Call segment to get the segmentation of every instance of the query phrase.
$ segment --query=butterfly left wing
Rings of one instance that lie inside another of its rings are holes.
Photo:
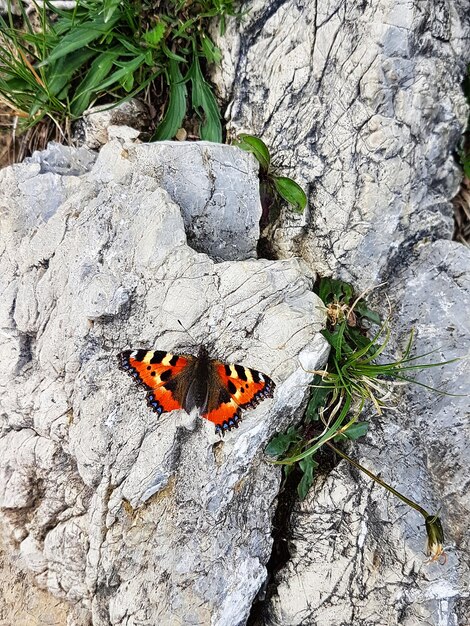
[[[186,395],[192,378],[192,374],[196,358],[191,355],[176,355],[163,351],[150,351],[142,350],[127,350],[120,353],[118,357],[120,368],[128,372],[135,381],[147,390],[147,403],[158,414],[184,408]]]
[[[201,413],[202,417],[214,423],[216,432],[224,434],[225,431],[230,431],[233,427],[238,428],[242,410],[256,407],[263,399],[272,397],[276,384],[266,375],[256,370],[237,364],[226,364],[212,359],[210,377],[208,385],[208,397],[206,405]]]

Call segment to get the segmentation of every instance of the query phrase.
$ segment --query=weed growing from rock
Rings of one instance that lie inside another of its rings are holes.
[[[370,424],[366,421],[359,421],[367,405],[372,406],[377,414],[381,414],[386,410],[394,408],[395,386],[412,383],[432,389],[411,377],[413,372],[450,363],[456,360],[427,364],[418,361],[427,355],[411,356],[413,333],[411,334],[403,355],[400,359],[388,361],[383,356],[389,343],[391,332],[389,319],[382,321],[361,296],[355,298],[352,286],[344,282],[331,279],[321,279],[318,288],[318,295],[326,306],[327,316],[327,327],[321,332],[331,346],[328,362],[324,370],[314,371],[310,397],[302,423],[274,437],[266,448],[266,455],[279,458],[272,463],[283,465],[286,476],[296,467],[300,470],[301,478],[296,489],[301,500],[305,498],[314,480],[315,471],[320,465],[316,457],[325,445],[423,515],[428,536],[428,553],[432,560],[439,560],[443,555],[443,535],[441,523],[438,517],[430,514],[419,505],[403,495],[355,461],[335,444],[359,439],[367,433]],[[378,329],[369,337],[374,326]],[[432,390],[450,395],[440,390]]]
[[[298,213],[303,213],[307,204],[307,196],[301,187],[292,179],[278,174],[276,168],[272,163],[271,155],[265,143],[260,139],[254,136],[247,134],[240,134],[234,144],[245,151],[252,153],[260,164],[260,194],[263,211],[261,221],[261,226],[265,226],[275,215],[279,208],[279,199],[281,198],[286,201],[293,210]]]

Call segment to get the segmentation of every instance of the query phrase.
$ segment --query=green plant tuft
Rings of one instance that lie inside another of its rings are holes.
[[[447,364],[456,360],[427,364],[418,361],[426,355],[411,356],[413,332],[410,337],[402,357],[396,360],[384,361],[383,355],[389,343],[391,331],[389,320],[381,321],[377,313],[371,310],[362,297],[355,297],[352,286],[344,282],[327,278],[320,281],[317,291],[326,307],[327,315],[327,327],[321,332],[331,346],[328,362],[324,370],[312,372],[313,377],[310,397],[302,424],[274,437],[266,449],[266,455],[280,457],[274,463],[290,467],[296,464],[302,475],[298,488],[299,497],[304,498],[313,479],[313,473],[317,465],[313,460],[318,451],[326,444],[333,441],[355,440],[365,435],[370,423],[358,420],[366,406],[374,408],[378,414],[393,407],[394,389],[397,385],[412,383],[426,386],[411,377],[414,371]],[[375,331],[369,339],[371,324],[377,326]],[[446,393],[440,390],[433,390],[439,393]]]
[[[427,535],[427,552],[430,562],[445,563],[444,536],[441,522],[438,516],[429,514],[424,508],[395,489],[336,446],[336,442],[354,441],[365,435],[369,428],[369,422],[358,420],[366,406],[373,407],[378,414],[392,407],[394,385],[408,383],[423,384],[409,376],[415,371],[447,364],[459,360],[453,359],[445,362],[426,364],[418,361],[425,355],[411,357],[413,334],[412,332],[402,357],[396,360],[383,362],[383,354],[389,342],[391,332],[389,320],[381,321],[380,316],[370,309],[363,296],[355,297],[353,287],[342,281],[326,278],[319,282],[317,292],[326,307],[327,317],[327,326],[322,332],[331,347],[328,362],[324,370],[312,372],[313,376],[310,398],[301,424],[275,436],[265,449],[265,453],[273,458],[272,463],[283,465],[285,478],[296,468],[301,477],[297,485],[298,497],[303,501],[314,481],[315,472],[319,466],[318,454],[325,446],[359,470],[423,516]],[[370,324],[376,327],[375,333],[370,333]],[[434,389],[438,393],[453,395]]]
[[[35,25],[20,3],[22,24],[9,12],[6,17],[0,17],[0,97],[19,117],[23,127],[32,127],[47,116],[64,129],[94,103],[112,106],[154,87],[153,94],[161,90],[162,83],[168,96],[164,101],[164,116],[155,134],[155,139],[171,139],[182,124],[190,102],[200,121],[199,135],[204,139],[221,142],[222,130],[218,106],[210,84],[203,78],[201,63],[218,63],[222,56],[207,32],[210,20],[219,19],[223,27],[227,16],[236,15],[232,0],[200,0],[193,2],[174,0],[79,0],[73,10],[59,9],[48,1],[36,7],[40,28]],[[188,84],[192,95],[188,99]]]
[[[272,161],[270,153],[265,143],[260,139],[254,136],[247,134],[240,134],[237,139],[233,144],[244,150],[253,154],[260,164],[260,192],[263,211],[261,222],[262,225],[266,225],[275,211],[279,209],[278,203],[279,197],[287,202],[296,213],[303,213],[307,204],[307,197],[304,191],[295,181],[290,178],[278,175],[276,172],[276,168],[272,166]]]

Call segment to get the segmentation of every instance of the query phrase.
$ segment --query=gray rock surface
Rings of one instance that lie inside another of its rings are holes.
[[[147,105],[137,98],[133,98],[128,101],[123,102],[113,108],[102,106],[93,107],[85,111],[81,119],[76,122],[74,129],[76,138],[81,139],[85,145],[91,149],[96,150],[100,148],[110,140],[109,127],[116,126],[127,126],[137,131],[136,135],[142,132],[148,132],[151,124],[151,118]]]
[[[339,624],[370,624],[410,626],[421,624],[467,626],[470,613],[470,499],[468,489],[470,422],[469,398],[470,394],[469,364],[470,250],[457,243],[440,241],[423,247],[414,262],[397,277],[391,289],[399,303],[394,319],[404,329],[416,329],[416,354],[433,353],[418,360],[424,363],[438,362],[457,355],[464,358],[456,363],[420,372],[417,381],[459,396],[440,395],[421,387],[408,388],[399,404],[400,410],[372,420],[372,429],[365,443],[354,447],[352,455],[365,466],[432,513],[440,512],[445,531],[447,559],[445,564],[429,563],[424,555],[425,537],[423,518],[356,471],[351,472],[344,462],[326,477],[319,479],[305,502],[296,505],[290,523],[290,560],[277,576],[275,592],[266,604],[264,623],[278,626],[312,624],[331,626]],[[403,346],[407,338],[403,332]]]
[[[0,545],[0,626],[55,626],[62,626],[66,625],[69,608],[66,602],[61,600],[44,590],[38,588],[33,581],[33,576],[21,567],[20,559],[16,559],[12,562],[11,554]]]
[[[302,218],[286,210],[267,234],[278,257],[301,255],[313,271],[352,281],[358,291],[388,281],[375,295],[376,306],[386,314],[388,297],[391,301],[398,354],[413,326],[417,328],[416,354],[439,348],[428,360],[445,360],[468,355],[469,251],[449,241],[453,231],[451,200],[461,181],[454,154],[468,116],[460,85],[469,58],[470,28],[468,7],[460,2],[348,2],[304,3],[255,0],[246,4],[242,22],[230,21],[228,34],[218,40],[224,55],[221,68],[213,74],[223,96],[230,102],[226,117],[232,134],[243,131],[262,137],[286,173],[305,186],[309,194],[309,209]],[[341,463],[330,475],[320,478],[306,501],[296,506],[290,525],[290,559],[274,578],[266,599],[259,604],[257,626],[419,625],[469,626],[469,537],[468,452],[468,397],[439,396],[415,387],[401,394],[400,411],[373,418],[373,427],[365,442],[355,446],[353,455],[431,511],[441,510],[449,548],[447,565],[425,565],[423,519]],[[423,380],[454,393],[468,393],[468,359],[452,366],[429,370]]]
[[[325,315],[311,289],[314,276],[299,260],[272,261],[252,259],[218,262],[188,246],[182,212],[162,183],[170,162],[181,162],[181,145],[175,146],[179,161],[171,161],[171,147],[126,143],[116,138],[103,148],[90,172],[79,175],[41,173],[42,164],[51,160],[47,152],[33,162],[0,171],[0,261],[1,317],[0,356],[3,374],[0,383],[0,517],[9,541],[39,585],[74,605],[68,626],[94,625],[189,624],[236,625],[246,622],[253,600],[265,578],[271,547],[271,524],[280,472],[264,460],[263,448],[274,432],[286,427],[303,403],[310,377],[304,368],[319,366],[326,356],[325,341],[317,334]],[[144,394],[117,366],[116,353],[130,347],[194,352],[199,342],[209,343],[212,355],[262,370],[277,382],[275,398],[246,413],[241,427],[220,441],[211,424],[195,416],[176,411],[158,418],[147,407]],[[187,149],[185,169],[173,169],[181,197],[192,195],[197,216],[197,194],[218,162],[212,197],[221,199],[233,189],[255,199],[257,186],[252,159],[234,148],[201,144]],[[247,223],[233,213],[231,238],[248,246]],[[259,200],[245,209],[254,221],[259,218]],[[218,225],[214,218],[206,233],[209,243]],[[34,186],[41,201],[31,201]]]
[[[54,142],[50,142],[46,151],[35,151],[31,157],[24,159],[23,164],[29,164],[33,163],[39,165],[39,174],[42,175],[47,173],[58,174],[57,180],[62,181],[61,177],[70,176],[79,176],[88,172],[93,165],[98,154],[85,146],[75,148]]]
[[[133,143],[119,152],[105,147],[100,154],[100,170],[103,183],[117,174],[131,178],[137,159],[143,172],[157,179],[160,185],[181,208],[189,244],[198,251],[207,253],[217,261],[255,258],[259,234],[259,220],[261,213],[261,206],[259,197],[258,166],[253,156],[236,148],[203,142],[167,142],[148,144]],[[133,138],[127,127],[111,127],[112,136],[121,142],[123,134],[129,141]],[[245,186],[240,188],[241,179]]]
[[[247,131],[264,139],[286,175],[293,176],[309,192],[309,209],[303,218],[285,210],[271,235],[272,246],[280,256],[302,255],[316,271],[353,280],[361,289],[378,283],[417,241],[452,236],[451,197],[457,192],[460,180],[453,153],[466,121],[466,105],[460,86],[469,58],[470,26],[467,6],[459,2],[415,2],[382,0],[365,4],[345,1],[309,2],[254,0],[245,3],[242,21],[230,20],[228,33],[218,40],[224,56],[220,70],[214,76],[223,96],[230,102],[227,115],[231,132]]]
[[[389,281],[375,297],[380,307],[391,297],[398,348],[403,348],[412,325],[417,328],[416,354],[440,348],[430,361],[468,354],[468,250],[449,241],[452,230],[450,199],[460,182],[453,156],[467,114],[459,86],[469,51],[468,8],[458,0],[446,2],[307,3],[252,0],[239,26],[233,20],[220,44],[225,58],[215,81],[229,104],[230,132],[241,130],[263,137],[285,170],[309,190],[309,209],[302,219],[286,210],[268,236],[279,257],[302,256],[305,262],[254,260],[259,210],[252,159],[234,165],[235,152],[217,153],[215,167],[204,146],[152,147],[130,143],[139,132],[104,121],[106,145],[89,174],[66,176],[42,169],[41,160],[2,171],[0,358],[7,366],[1,385],[1,516],[21,559],[40,585],[73,603],[68,626],[83,626],[92,615],[93,625],[165,624],[169,619],[190,624],[244,624],[257,591],[263,588],[271,543],[271,520],[280,477],[263,459],[261,449],[272,433],[290,424],[303,399],[308,377],[297,361],[298,354],[305,369],[313,369],[324,348],[315,336],[321,319],[309,289],[315,271],[352,280],[358,289]],[[277,574],[257,610],[259,626],[419,626],[469,626],[468,397],[439,396],[417,387],[402,391],[399,411],[373,418],[368,438],[354,447],[353,456],[432,512],[441,509],[447,544],[447,564],[425,564],[423,519],[342,463],[318,480],[305,503],[296,505],[290,523],[290,559]],[[157,347],[190,350],[194,345],[177,320],[190,331],[195,341],[214,340],[215,354],[264,370],[278,382],[275,400],[246,415],[242,429],[218,444],[208,425],[191,416],[168,414],[158,421],[148,412],[143,395],[114,365],[113,354],[126,347]],[[454,393],[466,393],[468,362],[427,371],[421,381]],[[242,189],[238,169],[251,198],[247,204],[223,189]],[[234,180],[219,176],[226,163]],[[212,181],[223,194],[214,201]],[[244,209],[235,221],[232,206]],[[193,196],[195,179],[203,195]]]

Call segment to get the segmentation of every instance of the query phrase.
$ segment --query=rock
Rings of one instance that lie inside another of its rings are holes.
[[[326,356],[325,340],[317,334],[324,321],[323,308],[311,290],[314,276],[298,259],[275,261],[252,258],[254,237],[248,226],[260,216],[253,158],[231,147],[203,144],[136,145],[114,139],[103,148],[90,171],[79,175],[39,174],[39,161],[0,171],[0,187],[9,193],[1,214],[0,242],[1,320],[0,359],[5,365],[0,386],[2,436],[0,440],[1,520],[37,583],[75,606],[68,623],[82,626],[91,620],[94,626],[147,623],[164,625],[176,623],[230,625],[246,623],[253,599],[264,581],[271,548],[271,524],[280,472],[264,459],[263,448],[275,432],[286,427],[302,408],[311,376],[300,366],[320,367]],[[116,354],[129,347],[195,352],[200,342],[208,344],[211,354],[225,361],[245,364],[272,376],[277,385],[275,397],[246,414],[240,428],[220,440],[211,423],[180,411],[157,417],[146,405],[145,394],[118,368]],[[68,179],[57,207],[38,207],[29,194],[30,184],[41,175],[52,190],[57,183],[51,176]],[[203,206],[201,200],[210,177],[211,222],[196,230]],[[235,257],[234,240],[241,251],[239,260],[219,261],[219,232],[225,233],[226,249]],[[195,224],[190,224],[190,204],[180,208],[173,198],[192,198]],[[244,195],[245,217],[237,212],[236,195]],[[195,246],[214,251],[214,257],[194,250]],[[193,229],[185,233],[185,220]],[[220,222],[214,222],[218,206]]]
[[[40,175],[38,162],[0,173],[5,198],[0,243],[2,288],[0,358],[6,364],[1,393],[4,446],[2,519],[38,583],[74,603],[73,626],[92,618],[94,626],[148,623],[245,624],[256,592],[264,590],[274,504],[280,477],[265,461],[261,451],[273,432],[285,429],[301,411],[310,371],[324,358],[324,345],[315,333],[322,323],[310,290],[315,271],[351,280],[358,290],[389,281],[375,296],[384,313],[390,296],[402,350],[412,325],[418,327],[416,354],[442,346],[442,359],[462,356],[468,303],[468,252],[450,242],[452,223],[450,200],[461,179],[452,156],[467,118],[460,84],[468,59],[469,23],[461,2],[321,4],[253,0],[240,25],[234,19],[220,45],[224,53],[222,73],[214,75],[222,96],[229,101],[229,133],[243,130],[263,137],[284,171],[306,187],[310,198],[309,210],[300,218],[286,210],[270,230],[271,247],[284,261],[255,260],[259,205],[254,203],[235,221],[229,207],[244,205],[226,194],[211,211],[212,178],[218,190],[244,188],[231,165],[232,182],[215,175],[204,146],[152,147],[132,143],[138,131],[105,122],[101,142],[108,141],[92,171],[79,176]],[[425,565],[423,519],[343,463],[318,479],[306,501],[294,507],[288,538],[291,557],[272,579],[265,600],[258,603],[259,626],[300,624],[390,626],[464,626],[468,620],[468,501],[465,472],[468,461],[464,399],[439,397],[416,386],[401,397],[400,411],[373,418],[369,436],[351,450],[354,457],[443,519],[448,553],[446,566]],[[217,355],[261,369],[278,382],[275,399],[246,414],[242,430],[229,435],[221,446],[205,423],[182,413],[155,420],[139,391],[114,368],[114,353],[130,346],[188,350],[211,338]],[[464,382],[465,362],[425,372],[424,382],[459,393]],[[253,160],[248,156],[241,169],[249,174],[245,193],[256,195]],[[188,191],[188,182],[201,181],[201,196]],[[185,163],[189,151],[202,168]]]
[[[67,604],[44,590],[40,589],[33,583],[31,575],[24,569],[20,569],[21,564],[16,560],[15,564],[10,563],[10,558],[1,545],[0,554],[0,615],[1,622],[6,625],[13,624],[17,626],[61,626],[66,624],[68,608]]]
[[[116,176],[116,172],[131,179],[137,158],[146,174],[156,179],[161,186],[181,208],[189,244],[197,251],[207,253],[217,261],[255,258],[259,234],[259,221],[262,211],[259,196],[258,165],[253,156],[236,148],[207,142],[178,142],[164,141],[150,144],[131,144],[126,148],[118,150],[116,142],[112,147],[105,146],[100,155],[99,177],[101,181],[106,182]],[[172,228],[162,229],[162,236],[174,237]],[[240,188],[240,180],[244,181],[245,188]]]
[[[9,11],[14,15],[20,15],[21,13],[21,9],[18,4],[17,2],[11,2],[8,0],[0,0],[0,15],[7,15]]]
[[[143,137],[148,138],[148,130],[151,124],[151,120],[149,111],[145,103],[135,98],[128,100],[112,108],[98,106],[85,111],[81,119],[76,123],[75,132],[76,137],[81,139],[86,146],[94,150],[98,149],[109,141],[109,127],[114,126],[127,126],[138,131],[137,134],[144,133]]]
[[[469,59],[470,28],[467,11],[459,1],[443,5],[384,0],[368,4],[279,2],[252,0],[241,21],[229,20],[227,32],[217,42],[223,53],[223,62],[213,76],[224,98],[230,101],[227,116],[231,134],[242,131],[261,137],[271,149],[274,163],[282,163],[282,173],[291,176],[309,192],[309,207],[304,217],[285,210],[271,233],[271,247],[282,258],[300,254],[317,272],[353,281],[360,290],[381,282],[395,263],[403,262],[417,241],[451,237],[453,225],[450,200],[459,188],[460,176],[453,154],[467,120],[467,109],[460,85]]]
[[[227,114],[230,135],[242,131],[262,137],[285,173],[304,185],[309,193],[309,210],[300,218],[286,209],[268,232],[272,251],[281,258],[300,254],[314,272],[352,281],[358,292],[387,281],[372,297],[384,315],[390,299],[398,353],[403,350],[412,327],[417,327],[416,355],[440,348],[427,360],[445,360],[466,355],[468,340],[468,250],[449,241],[453,230],[451,201],[462,177],[453,157],[468,119],[460,84],[469,60],[470,26],[466,9],[457,1],[444,5],[381,1],[371,4],[271,2],[252,0],[242,22],[230,21],[227,33],[216,41],[224,53],[221,68],[213,73],[223,98],[231,99]],[[409,625],[462,626],[468,622],[469,499],[463,474],[468,466],[468,398],[442,397],[414,386],[399,398],[400,411],[374,417],[370,434],[351,449],[354,457],[432,512],[441,511],[448,547],[447,565],[424,565],[424,527],[420,516],[341,462],[334,471],[319,478],[305,502],[295,506],[285,538],[289,546],[289,559],[271,580],[266,598],[257,604],[255,626],[332,625]],[[468,393],[467,361],[420,373],[420,380],[453,393]]]
[[[359,462],[433,513],[440,512],[446,536],[447,561],[445,566],[426,562],[424,551],[425,532],[422,517],[356,471],[350,472],[344,462],[326,478],[319,480],[305,502],[295,505],[290,524],[290,559],[277,576],[275,591],[266,604],[263,623],[277,626],[321,623],[326,626],[339,624],[381,624],[414,626],[425,623],[450,626],[464,624],[469,613],[468,584],[470,577],[469,523],[470,501],[465,485],[470,459],[467,443],[470,433],[468,402],[470,387],[468,373],[468,351],[470,292],[470,251],[460,244],[440,241],[423,247],[413,264],[398,276],[391,289],[401,304],[396,314],[404,330],[416,329],[416,354],[432,353],[416,361],[426,363],[438,362],[456,356],[464,357],[454,364],[426,370],[418,374],[417,381],[458,396],[441,395],[422,387],[409,388],[398,412],[388,413],[388,419],[374,420],[366,443],[359,446]],[[357,445],[351,454],[358,459]],[[407,338],[404,331],[403,346]]]
[[[24,159],[23,163],[37,163],[40,167],[39,174],[51,173],[58,174],[63,177],[68,176],[79,176],[88,172],[91,168],[96,160],[97,154],[85,146],[74,148],[51,141],[48,145],[47,150],[34,152],[31,157]]]

